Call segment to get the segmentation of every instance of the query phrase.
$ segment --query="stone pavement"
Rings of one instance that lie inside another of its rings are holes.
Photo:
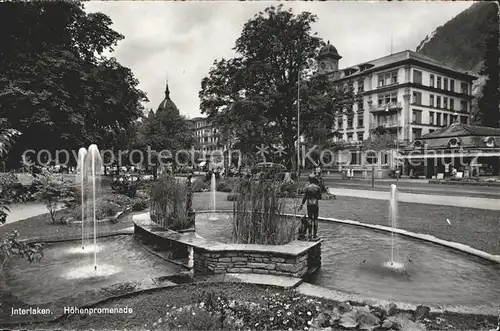
[[[500,210],[500,199],[482,198],[446,195],[432,195],[398,192],[397,197],[398,201],[413,203],[461,207],[482,209],[495,210]],[[346,196],[363,198],[381,200],[389,200],[390,196],[390,192],[385,192],[354,189],[330,188],[329,192],[338,196]]]

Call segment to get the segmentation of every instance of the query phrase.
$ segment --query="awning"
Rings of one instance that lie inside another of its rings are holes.
[[[500,152],[485,152],[469,153],[465,153],[461,152],[463,153],[446,154],[448,153],[435,153],[408,155],[402,157],[400,158],[409,159],[434,158],[446,158],[467,157],[489,157],[493,156],[498,157],[500,156]]]
[[[206,162],[207,161],[204,161],[199,164],[200,168],[201,167],[205,166]]]

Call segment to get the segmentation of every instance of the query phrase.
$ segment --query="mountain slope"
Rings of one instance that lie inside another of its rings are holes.
[[[481,69],[484,55],[486,51],[485,48],[486,41],[492,26],[498,27],[498,7],[496,2],[481,2],[475,4],[452,19],[444,25],[437,28],[432,34],[428,36],[421,42],[416,51],[457,69],[469,71],[477,74]]]

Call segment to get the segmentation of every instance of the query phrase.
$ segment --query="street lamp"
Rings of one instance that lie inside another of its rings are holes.
[[[299,66],[297,79],[298,79],[297,85],[298,83],[297,90],[297,178],[299,177],[300,171],[300,67],[301,69],[300,63],[300,59],[299,62]]]

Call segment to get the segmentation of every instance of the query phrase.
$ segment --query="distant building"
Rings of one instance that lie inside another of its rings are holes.
[[[455,122],[450,126],[425,135],[417,139],[405,147],[406,159],[410,170],[417,175],[424,176],[427,178],[448,177],[451,173],[453,166],[464,177],[484,175],[488,175],[499,176],[500,163],[500,129],[487,127],[465,125],[458,122]]]
[[[452,124],[454,115],[458,116],[460,123],[469,125],[471,118],[472,82],[476,77],[450,68],[432,59],[412,51],[407,50],[339,70],[339,61],[341,57],[334,46],[329,43],[320,50],[318,58],[318,74],[328,74],[333,81],[351,89],[362,96],[361,100],[352,106],[353,116],[339,118],[335,126],[337,134],[333,141],[343,143],[350,152],[356,153],[363,141],[370,138],[373,130],[380,127],[385,129],[393,136],[395,144],[403,147],[421,136]],[[393,164],[390,152],[377,160],[379,167],[388,169]],[[364,167],[363,158],[351,157],[351,164],[356,171]]]
[[[200,152],[201,154],[198,159],[198,166],[211,168],[210,159],[218,163],[223,161],[223,153],[228,149],[220,142],[219,131],[210,119],[202,117],[196,117],[189,120],[195,139],[195,144],[194,149]]]

